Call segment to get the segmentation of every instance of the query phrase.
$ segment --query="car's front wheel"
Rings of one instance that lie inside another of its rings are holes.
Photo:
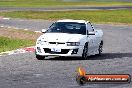
[[[83,59],[87,59],[88,55],[88,44],[86,43],[84,47],[82,57]]]
[[[36,58],[39,60],[44,60],[45,58],[45,56],[37,55],[36,54]]]

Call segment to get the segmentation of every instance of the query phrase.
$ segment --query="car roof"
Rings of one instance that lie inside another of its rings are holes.
[[[56,22],[72,22],[83,23],[90,22],[88,21],[83,20],[79,20],[67,19],[62,19],[64,20],[59,20]]]

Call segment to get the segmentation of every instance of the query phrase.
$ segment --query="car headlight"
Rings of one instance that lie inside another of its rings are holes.
[[[80,42],[67,42],[67,46],[79,46],[80,44]]]

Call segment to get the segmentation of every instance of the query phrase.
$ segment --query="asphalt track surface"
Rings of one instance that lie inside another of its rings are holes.
[[[111,10],[126,9],[132,9],[132,6],[91,6],[93,7],[87,6],[78,6],[72,7],[68,6],[70,7],[52,7],[48,8],[50,7],[46,8],[47,7],[43,8],[36,8],[24,7],[20,8],[22,7],[0,7],[0,11],[69,11],[73,10],[71,11],[76,10]]]
[[[116,25],[98,24],[94,24],[95,28],[99,28],[103,30],[104,32],[104,48],[103,55],[101,56],[91,56],[86,60],[81,60],[81,58],[67,58],[49,57],[45,60],[38,61],[35,57],[34,52],[30,53],[1,56],[0,59],[0,88],[132,88],[132,83],[126,84],[87,84],[83,86],[79,86],[76,82],[75,80],[76,72],[77,67],[82,66],[84,67],[88,74],[128,74],[132,75],[132,26],[120,25]],[[9,19],[11,20],[0,20],[0,26],[12,26],[19,28],[26,28],[30,30],[36,31],[40,31],[42,28],[46,28],[53,22],[49,21],[39,20],[13,19]]]

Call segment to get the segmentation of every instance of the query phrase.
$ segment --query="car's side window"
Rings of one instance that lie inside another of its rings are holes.
[[[94,30],[91,24],[91,23],[88,22],[87,24],[87,28],[89,32],[93,32]]]

